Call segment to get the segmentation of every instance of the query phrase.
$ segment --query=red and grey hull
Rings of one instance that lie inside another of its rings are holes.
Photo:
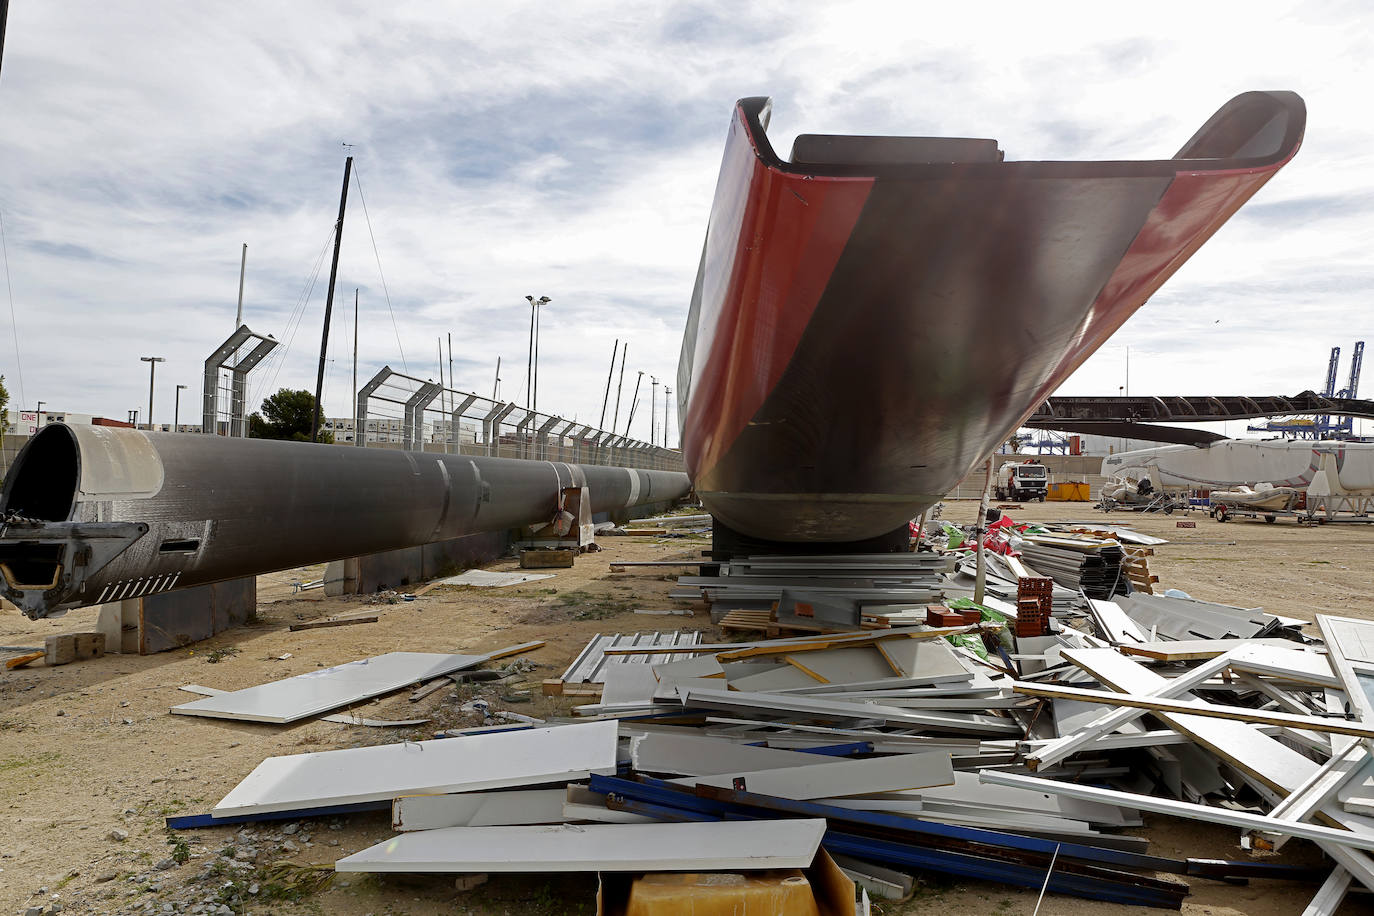
[[[1306,120],[1303,102],[1291,92],[1250,92],[1229,101],[1170,161],[1004,162],[993,140],[799,136],[790,163],[776,157],[764,132],[770,104],[761,97],[739,101],[730,130],[684,339],[678,382],[683,450],[698,494],[719,522],[754,538],[783,541],[857,541],[889,532],[944,496],[968,470],[991,452],[1298,150]]]

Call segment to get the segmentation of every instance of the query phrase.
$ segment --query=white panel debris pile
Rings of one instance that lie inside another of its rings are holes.
[[[560,782],[615,771],[618,723],[610,721],[496,733],[267,758],[212,810],[217,817],[266,812],[316,808],[392,799],[406,795],[472,791]]]
[[[309,812],[355,803],[391,802],[396,837],[338,861],[339,871],[414,872],[709,871],[812,867],[819,843],[865,885],[896,899],[911,891],[914,867],[1053,894],[1178,909],[1188,889],[1177,877],[1263,880],[1245,855],[1224,849],[1197,859],[1168,858],[1138,831],[1145,811],[1240,828],[1237,845],[1263,851],[1311,841],[1332,861],[1317,874],[1276,860],[1263,863],[1265,876],[1311,883],[1309,913],[1333,913],[1351,885],[1374,886],[1374,622],[1317,616],[1321,640],[1256,607],[1134,592],[1125,577],[1120,540],[1141,540],[1119,526],[1111,532],[1016,528],[1017,554],[989,560],[988,595],[977,605],[953,554],[876,554],[847,557],[751,557],[719,563],[720,577],[686,576],[678,586],[696,601],[705,596],[725,633],[754,632],[745,642],[687,632],[596,634],[547,692],[596,697],[572,711],[593,721],[511,731],[448,732],[464,737],[268,758],[213,810],[216,817]]]
[[[817,819],[712,823],[563,825],[546,827],[454,827],[400,835],[335,862],[340,872],[611,872],[745,870],[808,867],[813,861],[827,822]]]
[[[476,666],[493,659],[540,647],[542,642],[533,642],[479,655],[397,652],[359,660],[236,691],[218,693],[207,698],[173,707],[170,711],[175,714],[286,724],[386,694],[420,682]]]

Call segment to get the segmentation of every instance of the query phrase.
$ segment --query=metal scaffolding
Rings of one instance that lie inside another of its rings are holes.
[[[383,367],[357,394],[357,428],[351,419],[327,418],[324,428],[334,433],[336,443],[451,453],[631,467],[652,470],[682,470],[681,452],[628,438],[574,420],[529,410],[517,404],[447,388],[431,380],[414,377]]]
[[[218,433],[220,392],[220,371],[229,370],[232,381],[228,391],[230,403],[228,434],[233,437],[246,437],[248,433],[246,415],[247,375],[280,343],[270,335],[259,335],[245,325],[241,326],[207,358],[204,368],[202,433],[213,434]],[[247,343],[253,340],[259,341],[246,355],[229,365]]]

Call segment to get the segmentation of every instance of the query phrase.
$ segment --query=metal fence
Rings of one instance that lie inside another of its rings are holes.
[[[329,418],[324,425],[338,443],[413,450],[679,471],[684,468],[681,452],[561,417],[540,413],[515,404],[443,387],[437,383],[396,372],[386,366],[358,391],[356,419]]]

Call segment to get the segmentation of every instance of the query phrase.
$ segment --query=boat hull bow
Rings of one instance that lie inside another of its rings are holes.
[[[766,139],[767,99],[738,102],[731,126],[684,340],[678,383],[683,450],[697,492],[719,521],[752,537],[781,541],[856,541],[887,533],[943,497],[969,470],[994,450],[1298,149],[1305,121],[1304,104],[1292,93],[1255,92],[1233,98],[1170,160],[1130,162],[1004,162],[993,141],[914,138],[799,137],[790,162],[779,160]]]

